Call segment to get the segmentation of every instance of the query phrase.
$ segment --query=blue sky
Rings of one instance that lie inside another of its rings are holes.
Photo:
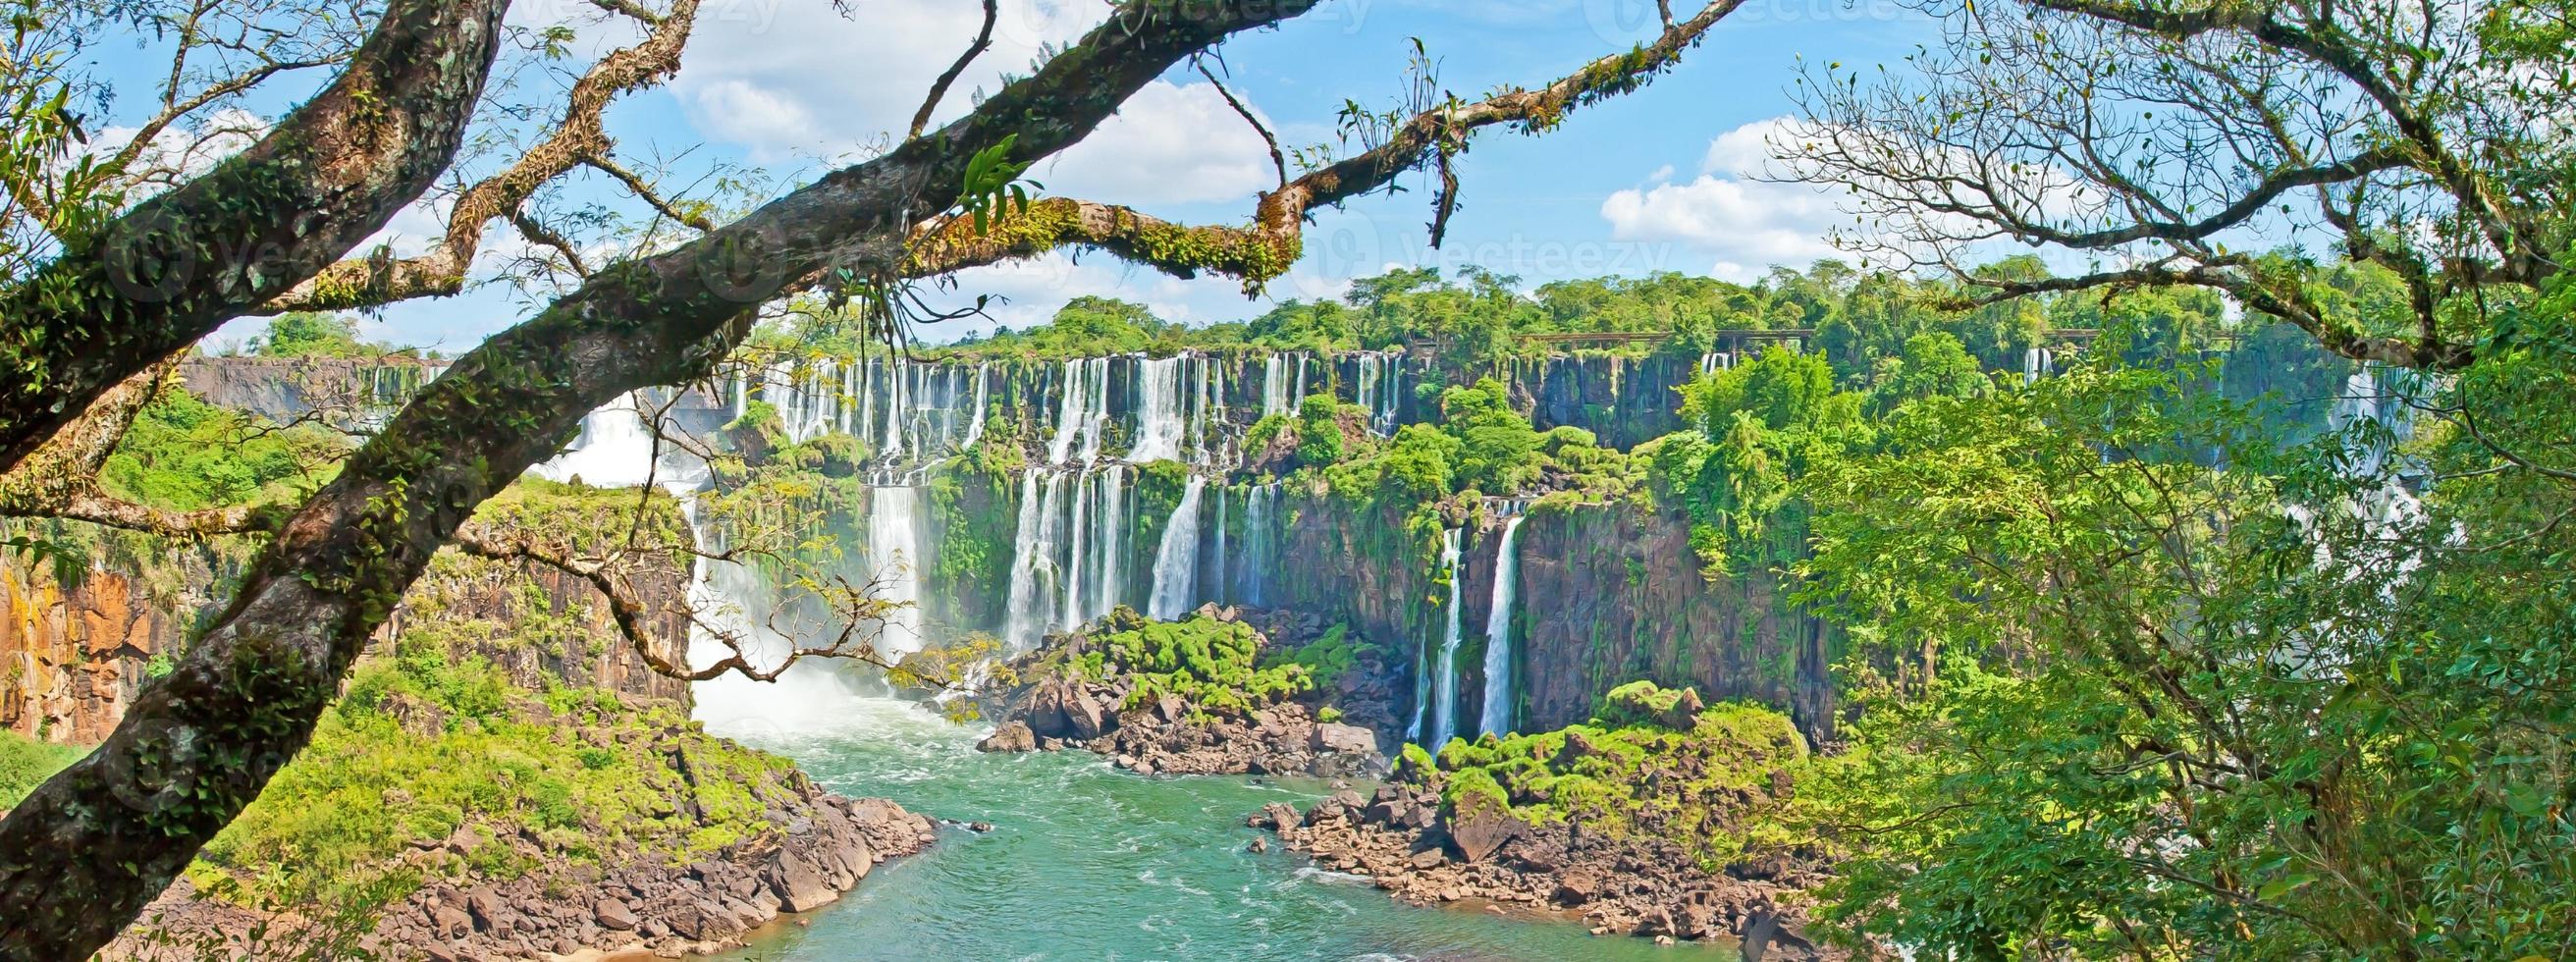
[[[1097,256],[1063,257],[960,275],[955,300],[991,293],[1011,299],[996,315],[1015,326],[1044,318],[1068,297],[1092,293],[1139,300],[1166,317],[1200,323],[1253,316],[1278,299],[1335,295],[1349,279],[1396,265],[1480,265],[1527,281],[1670,270],[1748,280],[1776,262],[1801,265],[1828,253],[1822,233],[1841,219],[1831,198],[1804,187],[1758,182],[1766,123],[1792,110],[1786,93],[1798,60],[1894,64],[1936,28],[1889,0],[1748,0],[1672,73],[1646,89],[1581,112],[1544,138],[1488,129],[1463,161],[1464,202],[1443,252],[1427,247],[1428,194],[1373,197],[1320,217],[1309,236],[1309,260],[1254,302],[1226,280],[1177,281]],[[782,190],[858,156],[906,121],[934,75],[960,51],[980,18],[974,0],[855,0],[846,19],[823,0],[707,0],[680,74],[665,86],[628,97],[611,110],[609,124],[627,158],[679,157],[682,172],[732,164],[758,169]],[[1329,143],[1344,98],[1383,108],[1399,89],[1413,36],[1428,44],[1444,87],[1470,99],[1502,83],[1538,84],[1653,33],[1653,0],[1330,0],[1279,30],[1239,37],[1222,50],[1234,85],[1291,145]],[[1241,222],[1272,177],[1262,144],[1195,73],[1179,71],[1146,90],[1091,140],[1031,172],[1050,192],[1120,203],[1188,222]],[[1002,71],[1023,72],[1042,47],[1075,37],[1107,8],[1097,0],[1008,0],[997,46],[950,96],[943,117],[967,110],[973,89],[994,87]],[[375,335],[459,351],[529,313],[525,296],[491,287],[457,298],[395,306],[371,325]],[[387,239],[403,250],[439,228],[437,211],[421,208],[398,218]],[[532,24],[589,8],[578,0],[521,0],[513,20]],[[101,65],[139,78],[167,65],[129,47]],[[273,115],[301,91],[285,91],[251,108]],[[594,48],[630,39],[611,28],[583,38]],[[573,183],[571,196],[608,196],[604,185]],[[258,322],[238,323],[217,339],[256,333]],[[975,328],[951,326],[934,340]]]

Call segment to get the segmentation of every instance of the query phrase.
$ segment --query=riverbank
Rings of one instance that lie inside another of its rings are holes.
[[[1824,880],[1825,865],[1795,845],[1754,839],[1792,794],[1791,767],[1806,755],[1804,743],[1786,716],[1748,705],[1704,706],[1695,691],[1638,683],[1615,689],[1592,722],[1549,733],[1450,741],[1436,757],[1410,745],[1392,780],[1368,796],[1341,791],[1302,810],[1274,804],[1247,820],[1326,868],[1359,875],[1408,905],[1490,904],[1535,917],[1579,916],[1595,935],[1643,936],[1658,941],[1740,941],[1752,957],[1780,959],[1846,958],[1807,937],[1804,889]]]

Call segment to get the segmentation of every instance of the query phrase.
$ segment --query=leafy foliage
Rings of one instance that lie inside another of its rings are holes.
[[[84,753],[76,747],[51,744],[30,739],[13,731],[0,730],[0,811],[14,807],[46,779],[79,759]]]

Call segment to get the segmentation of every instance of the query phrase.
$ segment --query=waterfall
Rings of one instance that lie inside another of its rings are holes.
[[[922,650],[923,643],[923,621],[920,609],[919,575],[922,556],[919,519],[920,505],[917,488],[898,486],[878,486],[871,489],[867,553],[873,598],[901,606],[885,616],[877,646],[879,653],[890,659]]]
[[[1455,654],[1463,637],[1463,606],[1462,529],[1447,529],[1443,531],[1441,561],[1450,583],[1445,626],[1435,674],[1429,671],[1427,649],[1417,649],[1415,718],[1408,730],[1408,739],[1424,744],[1436,753],[1453,732],[1456,700]],[[1419,742],[1425,710],[1423,694],[1435,685],[1436,695],[1429,714],[1435,726],[1433,739],[1426,743]]]
[[[968,433],[963,446],[971,448],[980,442],[986,429],[990,361],[979,363],[974,373],[975,388],[972,408],[968,413]]]
[[[1044,518],[1039,497],[1039,470],[1024,471],[1021,481],[1019,508],[1014,538],[1014,557],[1002,640],[1012,653],[1035,648],[1045,623],[1034,610],[1041,593],[1040,577],[1046,565],[1046,547],[1038,540]]]
[[[1242,595],[1249,604],[1260,607],[1268,603],[1266,581],[1276,570],[1276,550],[1274,525],[1278,484],[1252,486],[1247,493],[1245,531],[1245,559],[1241,569]]]
[[[1077,439],[1081,442],[1080,461],[1089,462],[1097,457],[1103,423],[1107,417],[1107,386],[1109,358],[1065,360],[1057,426],[1049,446],[1049,464],[1063,464],[1074,458]]]
[[[836,406],[840,400],[838,363],[830,359],[812,361],[801,371],[795,362],[788,360],[775,361],[763,373],[762,398],[777,412],[783,432],[792,443],[804,443],[829,432],[835,423]]]
[[[1099,510],[1095,513],[1099,536],[1095,539],[1099,561],[1095,605],[1079,618],[1085,623],[1106,615],[1124,600],[1121,562],[1125,552],[1124,539],[1128,525],[1124,466],[1112,464],[1099,472]]]
[[[1486,684],[1481,731],[1500,735],[1506,733],[1513,724],[1512,647],[1516,583],[1519,566],[1516,551],[1518,532],[1524,519],[1516,516],[1507,522],[1498,547],[1492,602],[1488,620],[1485,665]]]
[[[1135,441],[1127,460],[1134,463],[1181,459],[1181,441],[1184,427],[1179,382],[1180,368],[1185,356],[1161,359],[1144,359],[1139,362],[1139,398]]]
[[[2055,355],[2045,347],[2033,347],[2025,350],[2024,363],[2024,375],[2025,385],[2035,384],[2040,378],[2054,373]]]
[[[1188,479],[1183,496],[1163,531],[1153,571],[1153,586],[1147,614],[1158,620],[1173,620],[1195,605],[1196,573],[1201,531],[1200,508],[1205,482],[1201,476],[1193,475]]]
[[[1353,401],[1369,409],[1371,431],[1381,436],[1392,436],[1396,429],[1400,413],[1401,391],[1401,353],[1363,354],[1357,358],[1358,382]]]
[[[1301,351],[1297,356],[1297,367],[1294,391],[1290,404],[1291,411],[1302,409],[1304,400],[1308,395],[1308,380],[1309,356]]]
[[[1289,408],[1289,385],[1287,380],[1286,355],[1281,353],[1272,353],[1265,359],[1262,384],[1262,417],[1287,413]]]
[[[1214,568],[1211,582],[1213,598],[1219,604],[1229,603],[1231,599],[1228,577],[1228,507],[1227,500],[1228,486],[1221,484],[1216,488],[1215,529],[1214,550],[1212,556]]]
[[[589,486],[603,488],[637,487],[658,476],[667,480],[670,476],[656,471],[655,454],[656,436],[645,416],[646,404],[636,395],[628,393],[584,415],[579,434],[557,457],[529,469],[530,474],[556,482],[578,481]]]
[[[789,668],[773,682],[762,682],[732,674],[692,685],[693,716],[719,732],[772,736],[788,731],[837,730],[849,699],[858,695],[846,675],[820,663]],[[692,614],[687,663],[694,668],[714,664],[734,654],[726,639],[733,639],[754,671],[774,670],[799,646],[771,625],[771,607],[776,594],[755,569],[739,561],[696,558],[686,597]],[[683,500],[684,515],[696,544],[708,552],[720,551],[723,545],[699,523],[694,495]]]

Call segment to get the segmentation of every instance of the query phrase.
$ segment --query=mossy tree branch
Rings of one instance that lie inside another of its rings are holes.
[[[1180,225],[1118,205],[1066,198],[1041,199],[1011,210],[979,232],[967,217],[948,217],[924,223],[915,234],[902,274],[919,278],[1030,257],[1063,248],[1091,248],[1186,279],[1208,273],[1240,279],[1253,294],[1291,267],[1301,257],[1304,225],[1313,212],[1385,188],[1406,172],[1421,169],[1459,150],[1477,129],[1508,123],[1531,135],[1550,132],[1574,110],[1639,89],[1673,66],[1742,0],[1718,0],[1686,20],[1672,21],[1650,42],[1602,59],[1537,88],[1508,88],[1476,102],[1442,104],[1412,115],[1375,147],[1311,171],[1260,197],[1249,225]]]
[[[206,174],[144,202],[88,237],[73,239],[57,260],[0,295],[0,363],[8,377],[0,392],[0,472],[10,469],[109,388],[193,343],[245,309],[269,300],[349,251],[429,187],[455,156],[498,49],[507,0],[397,0],[334,83],[290,115],[264,139]]]
[[[675,0],[666,14],[651,16],[639,9],[627,12],[651,26],[646,36],[636,45],[610,52],[571,86],[562,115],[550,135],[505,169],[468,187],[451,206],[445,234],[432,250],[417,257],[398,259],[363,257],[339,261],[255,310],[262,314],[359,309],[419,298],[452,295],[463,290],[488,226],[495,220],[514,219],[538,190],[578,166],[588,165],[612,176],[674,219],[705,230],[705,221],[680,216],[639,177],[610,159],[615,144],[602,122],[605,108],[623,95],[655,85],[677,72],[700,6],[700,0]]]
[[[952,206],[973,157],[1013,137],[1020,157],[1035,161],[1080,140],[1153,78],[1226,36],[1305,13],[1311,2],[1130,0],[1104,25],[945,128],[864,163],[840,169],[686,246],[608,267],[539,314],[477,347],[424,389],[279,528],[229,604],[167,675],[145,684],[115,732],[92,754],[47,782],[0,824],[0,960],[80,958],[107,944],[303,745],[366,643],[435,554],[483,502],[562,446],[587,411],[636,388],[704,377],[748,332],[751,310],[832,263],[884,273],[900,267],[910,227]]]

